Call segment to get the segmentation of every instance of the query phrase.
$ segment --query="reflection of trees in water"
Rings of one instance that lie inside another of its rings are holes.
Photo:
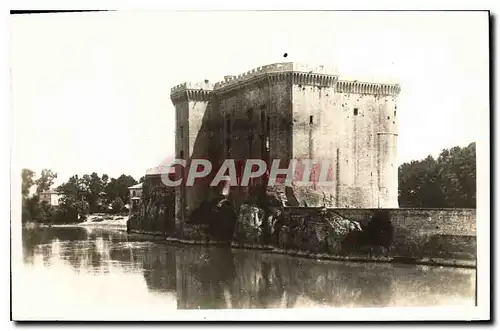
[[[143,274],[148,288],[152,291],[166,293],[171,293],[176,291],[176,267],[175,250],[170,249],[164,245],[153,245],[147,249],[135,250],[133,252],[135,260],[141,261],[141,265],[143,270]]]
[[[312,274],[317,274],[315,285],[317,290],[311,293],[310,297],[317,301],[320,301],[335,306],[376,307],[383,307],[389,305],[393,294],[392,289],[393,275],[390,268],[385,268],[378,265],[371,271],[369,264],[358,264],[326,263],[309,269]]]
[[[32,263],[37,250],[41,250],[40,254],[43,256],[44,261],[48,262],[49,259],[52,254],[51,247],[52,242],[56,240],[60,242],[70,242],[86,240],[87,237],[84,229],[78,228],[38,228],[34,229],[23,229],[22,233],[23,251],[23,259],[25,263]]]
[[[74,269],[79,272],[83,271],[94,273],[109,273],[109,264],[113,257],[113,251],[110,246],[111,243],[116,241],[114,237],[118,235],[104,231],[88,231],[87,229],[76,227],[54,227],[50,228],[41,228],[33,230],[23,230],[23,253],[25,263],[33,263],[35,254],[41,255],[45,265],[50,263],[50,259],[54,258],[69,262]],[[54,251],[54,247],[58,247],[57,251]]]
[[[82,239],[65,242],[62,251],[63,252],[61,256],[62,259],[69,262],[74,269],[79,272],[99,273],[101,270],[102,263],[104,259],[102,255],[106,254],[105,247],[102,247],[102,240],[94,235],[89,235],[84,229],[80,229],[85,236]],[[102,272],[107,273],[108,271],[104,265]]]
[[[475,298],[475,276],[469,269],[462,269],[439,267],[401,265],[393,270],[393,276],[395,280],[395,292],[399,295],[398,299],[412,305],[438,305],[447,300],[452,300],[452,297]]]
[[[225,289],[229,287],[234,278],[235,272],[231,250],[228,248],[200,247],[190,246],[177,251],[176,258],[177,274],[178,308],[183,309],[197,308],[208,309],[225,308],[226,304]]]

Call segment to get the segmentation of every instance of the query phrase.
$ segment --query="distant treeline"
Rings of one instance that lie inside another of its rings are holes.
[[[399,168],[399,207],[451,208],[476,208],[476,147],[474,142],[465,147],[454,147],[450,149],[444,149],[436,160],[431,156],[419,161],[414,161],[402,164]]]
[[[52,170],[46,169],[42,170],[40,177],[35,179],[36,173],[29,169],[22,169],[22,222],[30,221],[55,224],[63,224],[79,222],[83,221],[89,213],[115,213],[126,212],[125,204],[129,202],[129,192],[128,187],[138,183],[131,175],[122,175],[117,178],[110,178],[105,174],[100,177],[97,173],[87,174],[82,176],[74,175],[69,180],[53,190],[60,194],[59,204],[55,207],[40,199],[40,194],[50,190],[57,175]],[[30,189],[36,184],[36,194],[29,196]]]

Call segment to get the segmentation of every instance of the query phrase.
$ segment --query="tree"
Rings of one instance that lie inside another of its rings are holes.
[[[86,201],[82,200],[78,201],[74,204],[74,206],[75,208],[77,213],[78,221],[82,222],[83,221],[87,218],[86,217],[89,213],[89,205]]]
[[[129,201],[129,191],[128,187],[137,184],[137,181],[131,176],[122,174],[118,179],[111,178],[108,184],[105,189],[106,195],[108,202],[112,202],[117,198],[115,197],[119,197],[124,201]]]
[[[41,212],[40,207],[39,198],[36,194],[31,197],[23,197],[22,206],[22,221],[23,223],[28,221],[39,220]]]
[[[443,207],[443,200],[440,188],[440,179],[438,175],[438,166],[436,161],[430,154],[427,158],[421,161],[414,161],[401,165],[399,169],[399,188],[400,206],[421,207]]]
[[[107,179],[107,175],[103,175],[103,179],[101,179],[97,173],[93,172],[90,176],[85,174],[82,178],[82,186],[83,184],[85,198],[89,205],[90,212],[97,212],[99,208],[98,204],[101,193],[103,193],[106,185]]]
[[[129,187],[138,183],[132,176],[128,175],[121,175],[117,180],[118,193],[122,201],[129,201],[129,196],[130,192],[129,191]]]
[[[59,186],[57,190],[62,196],[60,200],[60,206],[62,216],[65,220],[66,223],[73,223],[78,221],[82,221],[89,212],[89,205],[85,198],[88,193],[84,180],[77,175],[74,175],[65,183]]]
[[[106,198],[108,202],[108,203],[112,203],[114,200],[118,195],[117,185],[116,180],[115,178],[111,178],[105,188]]]
[[[454,147],[449,150],[445,149],[441,152],[437,159],[430,156],[423,160],[402,164],[399,168],[399,202],[402,207],[452,208],[476,208],[476,166],[475,143],[471,143],[466,147],[462,148],[458,147]]]
[[[37,190],[36,188],[37,193],[43,192],[49,190],[52,185],[53,185],[55,177],[56,179],[57,177],[57,173],[52,172],[52,170],[47,169],[43,169],[41,173],[41,176],[35,182],[36,186],[37,184]]]
[[[35,172],[29,169],[22,169],[22,195],[23,197],[27,197],[31,188],[35,183],[34,179],[35,173]]]
[[[444,194],[447,205],[452,206],[457,205],[470,208],[475,208],[476,204],[476,160],[475,143],[471,143],[466,148],[455,147],[449,150],[444,150],[437,159],[441,166],[439,170],[441,178],[441,188]]]
[[[124,209],[124,203],[122,199],[120,197],[116,197],[112,204],[112,208],[113,212],[117,213]]]
[[[109,176],[107,174],[103,174],[101,178],[101,180],[105,189],[106,185],[107,186],[109,180]]]
[[[85,193],[85,189],[78,175],[73,175],[75,176],[71,176],[67,182],[60,185],[57,190],[63,197],[59,200],[63,203],[81,200],[83,197],[83,193]]]

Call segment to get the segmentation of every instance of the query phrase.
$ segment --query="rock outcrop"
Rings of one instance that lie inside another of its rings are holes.
[[[146,180],[143,186],[143,193],[141,199],[141,203],[137,211],[132,212],[127,223],[127,231],[149,232],[166,234],[173,234],[175,231],[175,194],[173,189],[168,187],[150,182],[146,178]]]
[[[344,240],[352,233],[362,233],[362,229],[360,223],[346,218],[330,209],[323,209],[319,210],[311,210],[311,213],[298,217],[290,215],[286,216],[282,225],[276,227],[278,246],[283,249],[296,249],[313,252],[322,252],[336,255],[341,254]]]
[[[223,196],[221,196],[203,203],[190,214],[184,228],[183,235],[190,239],[198,240],[201,239],[205,240],[230,241],[232,237],[237,217],[233,204]]]
[[[258,207],[246,204],[241,205],[239,210],[233,235],[233,242],[240,244],[248,244],[252,245],[259,244],[264,244],[263,228],[264,220],[265,213],[263,209]]]

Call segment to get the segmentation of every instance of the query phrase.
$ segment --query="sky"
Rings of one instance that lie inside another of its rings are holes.
[[[58,173],[57,186],[73,175],[95,172],[113,177],[128,173],[138,180],[150,168],[159,164],[174,152],[174,108],[170,100],[170,88],[185,81],[222,80],[224,75],[238,74],[266,64],[294,61],[333,67],[342,75],[366,77],[379,81],[398,82],[401,86],[398,106],[399,128],[398,154],[400,163],[432,155],[437,156],[442,149],[466,145],[474,141],[479,144],[489,124],[489,83],[488,18],[485,12],[141,12],[66,13],[10,16],[10,59],[13,136],[12,160],[14,169],[29,168],[39,173],[45,167]]]

